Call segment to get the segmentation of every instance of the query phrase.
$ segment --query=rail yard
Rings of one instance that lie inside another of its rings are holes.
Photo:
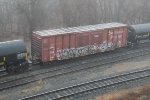
[[[138,69],[142,70],[141,68],[149,69],[149,68],[148,64],[143,66],[141,65],[143,64],[133,67],[129,68],[130,66],[134,66],[132,65],[128,65],[129,67],[127,67],[127,64],[126,65],[127,68],[123,68],[126,70],[122,70],[123,72],[119,71],[117,73],[117,70],[122,69],[121,65],[119,69],[114,68],[117,66],[115,64],[123,63],[125,60],[128,64],[130,60],[137,59],[144,58],[146,55],[147,59],[150,53],[149,50],[149,43],[142,45],[135,49],[127,50],[122,50],[115,52],[111,52],[103,54],[95,55],[87,57],[84,58],[76,61],[65,64],[59,65],[52,65],[55,67],[50,68],[46,68],[42,70],[32,70],[28,72],[22,73],[21,75],[17,75],[11,76],[7,75],[1,76],[1,80],[0,87],[2,100],[3,98],[14,99],[40,99],[38,100],[45,99],[61,99],[63,98],[76,99],[78,98],[79,100],[84,97],[83,96],[88,94],[89,95],[94,93],[91,90],[95,91],[102,91],[97,88],[101,88],[100,87],[105,90],[101,94],[106,93],[109,91],[113,90],[113,83],[114,85],[115,83],[114,88],[118,86],[125,86],[125,84],[121,84],[122,82],[126,82],[126,85],[131,82],[135,82],[140,81],[140,77],[141,77],[142,82],[146,77],[146,80],[148,80],[148,73],[143,71],[144,75],[140,74],[141,76],[136,76],[132,75],[131,79],[124,78],[124,80],[120,78],[120,80],[116,80],[116,84],[112,77],[115,77],[116,75],[120,76],[120,74],[124,74],[125,71],[126,75],[127,73],[138,72]],[[62,90],[66,88],[77,86],[79,85],[88,83],[99,79],[102,80],[109,78],[113,80],[108,80],[108,82],[102,83],[100,83],[104,85],[99,85],[92,87],[88,86],[84,87],[77,87],[78,89],[71,92],[71,90],[64,90],[62,95],[61,91],[59,95],[57,91]],[[77,95],[73,93],[81,92],[82,90],[83,94]],[[8,98],[5,94],[7,90],[7,93],[11,92],[10,93],[10,97],[8,94]],[[54,94],[47,96],[50,91]],[[94,71],[98,69],[99,73],[99,75]],[[15,95],[17,96],[13,98],[11,95]],[[112,86],[112,90],[111,88],[107,86]],[[13,91],[17,91],[14,94]],[[64,91],[67,91],[65,95]],[[139,80],[135,80],[136,78],[139,79]],[[54,95],[55,93],[58,94],[58,95]],[[39,98],[40,94],[42,97]],[[114,76],[109,76],[112,74]],[[108,87],[108,91],[107,91],[107,87]],[[47,66],[49,65],[44,65]]]
[[[98,93],[103,94],[116,89],[134,86],[137,82],[141,85],[145,83],[149,82],[150,74],[149,58],[150,52],[150,24],[129,25],[118,23],[108,23],[104,24],[99,24],[95,25],[81,26],[69,28],[55,29],[51,30],[37,31],[33,32],[32,36],[31,47],[31,54],[32,58],[30,58],[24,43],[20,40],[9,41],[0,43],[0,49],[1,65],[4,69],[1,70],[0,77],[0,99],[4,99],[35,100],[54,100],[87,99]],[[140,62],[138,63],[133,60],[139,58]],[[148,58],[147,62],[144,62],[144,57]],[[122,65],[125,60],[126,62],[125,66]],[[138,65],[129,64],[132,62]],[[120,64],[118,68],[117,70],[117,64]],[[11,53],[8,49],[12,49]]]
[[[150,11],[150,4],[149,0],[0,0],[0,100],[150,100]]]

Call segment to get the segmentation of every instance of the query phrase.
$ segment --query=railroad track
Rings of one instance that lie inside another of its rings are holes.
[[[0,70],[1,75],[0,73],[0,77],[4,77],[2,76],[7,75],[6,70],[2,68]]]
[[[94,61],[93,61],[86,63],[81,64],[68,67],[66,67],[59,69],[50,70],[46,72],[28,76],[12,80],[5,81],[1,81],[0,84],[0,91],[7,89],[13,88],[14,87],[21,86],[31,83],[41,80],[43,80],[47,79],[52,78],[66,74],[68,74],[79,71],[91,68],[98,67],[105,64],[108,64],[123,60],[128,59],[139,56],[144,56],[142,55],[150,54],[150,50],[149,50],[150,48],[147,48],[143,49],[130,51],[121,55],[119,54],[120,55],[115,55],[102,58],[98,58]]]
[[[61,99],[65,100],[69,100],[73,98],[74,97],[80,96],[90,92],[95,91],[98,89],[103,90],[103,89],[118,85],[125,83],[126,83],[147,77],[150,77],[150,68],[147,69],[139,70],[131,72],[124,73],[122,74],[109,77],[104,78],[102,79],[91,81],[88,82],[75,85],[64,88],[59,89],[46,92],[44,92],[40,94],[34,95],[20,99],[21,100],[63,100]]]

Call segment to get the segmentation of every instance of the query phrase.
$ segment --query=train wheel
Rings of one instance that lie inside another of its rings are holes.
[[[25,61],[22,65],[18,66],[17,71],[18,72],[23,72],[28,70],[29,68],[29,64],[26,62]]]
[[[14,73],[15,72],[17,68],[15,66],[11,65],[9,66],[4,67],[6,68],[6,72],[10,74]]]
[[[27,71],[29,69],[29,65],[24,65],[26,66],[22,66],[21,70],[22,68],[22,71]]]

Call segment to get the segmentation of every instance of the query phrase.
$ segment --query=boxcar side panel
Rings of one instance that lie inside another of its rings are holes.
[[[49,61],[49,47],[48,49],[49,45],[49,38],[45,37],[47,38],[43,38],[42,41],[42,61],[45,62]]]
[[[92,32],[94,33],[91,33],[91,44],[94,45],[98,45],[100,42],[100,33],[96,32]]]
[[[56,39],[55,41],[55,36],[51,36],[50,38],[49,36],[49,45],[50,43],[49,48],[49,61],[51,61],[55,60],[55,53],[56,49],[55,51],[56,45],[55,43]]]
[[[89,45],[89,35],[85,33],[80,33],[76,35],[76,41],[77,43],[76,48],[84,47],[85,46]]]
[[[128,33],[128,29],[129,28],[125,27],[122,29],[124,30],[123,33],[123,47],[127,46]]]
[[[126,38],[125,27],[123,27],[122,40],[122,47],[126,46],[126,40],[125,42]]]
[[[62,43],[63,48],[60,54],[60,59],[69,59],[68,54],[69,56],[70,43],[70,35],[68,34],[69,35],[66,34],[64,35],[63,36],[63,45]]]
[[[123,28],[119,28],[117,35],[118,35],[118,42],[117,45],[118,43],[118,48],[121,48],[122,46],[123,33]]]
[[[91,39],[90,43],[91,41],[91,45],[93,48],[93,52],[95,53],[100,52],[100,48],[99,50],[100,44],[100,38],[101,40],[100,35],[102,34],[98,31],[95,31],[91,33]],[[91,51],[90,50],[90,52],[91,52]]]
[[[113,29],[109,29],[108,34],[108,50],[111,50],[115,49],[113,39],[113,35],[114,33]]]
[[[76,34],[76,55],[75,53],[76,57],[87,55],[88,55],[88,51],[89,41],[89,34],[86,32],[82,33],[80,33]]]
[[[103,30],[102,34],[102,38],[100,39],[102,39],[101,46],[101,52],[103,52],[107,51],[108,45],[107,47],[108,40],[107,35],[108,37],[108,29],[104,29],[106,30]]]
[[[82,42],[83,44],[83,38],[84,38],[82,34],[76,34],[76,48],[79,48],[83,46]]]
[[[115,48],[118,48],[118,28],[115,28],[114,31],[114,37],[113,35],[114,39],[113,37],[114,40]]]
[[[63,46],[63,37],[62,39],[63,36],[62,35],[58,35],[57,37],[56,35],[56,40],[55,45],[56,43],[56,50],[55,48],[56,52],[55,50],[56,56],[56,60],[61,60],[61,54]]]
[[[72,33],[73,34],[67,34],[65,40],[66,38],[65,42],[66,40],[65,46],[66,44],[66,48],[62,50],[64,51],[61,52],[61,59],[68,59],[76,57],[75,56],[76,40],[76,34]],[[63,45],[64,45],[64,44],[63,43]]]
[[[81,56],[83,56],[100,52],[103,52],[113,50],[117,48],[125,47],[127,44],[127,39],[128,33],[127,26],[121,24],[120,26],[115,24],[110,24],[112,27],[108,25],[108,28],[107,26],[105,27],[100,26],[100,28],[96,28],[99,26],[95,26],[91,27],[91,31],[90,29],[84,30],[87,28],[78,27],[80,28],[74,28],[73,31],[69,29],[64,30],[59,29],[59,30],[37,32],[36,36],[32,36],[33,40],[32,46],[34,55],[38,57],[40,57],[42,62],[46,62],[56,60],[60,60],[73,58]],[[40,39],[39,38],[38,34],[41,34]],[[58,32],[61,32],[59,35]],[[71,33],[66,33],[69,32]]]
[[[69,34],[69,40],[70,44],[69,47],[70,49],[73,48],[75,49],[76,47],[76,34],[75,33],[73,34]]]
[[[89,43],[90,45],[89,41],[90,43],[89,39],[90,35],[89,32],[84,32],[83,35],[83,42],[82,40],[83,44],[82,42],[83,48],[80,49],[82,49],[82,53],[81,56],[88,55],[89,54],[88,49],[89,51]]]
[[[63,46],[63,50],[71,48],[68,46],[70,45],[69,36],[70,35],[64,35],[62,36],[63,40],[62,38]]]
[[[89,32],[85,32],[83,35],[84,39],[83,44],[83,46],[88,46],[90,44],[89,41],[89,36],[90,36]]]

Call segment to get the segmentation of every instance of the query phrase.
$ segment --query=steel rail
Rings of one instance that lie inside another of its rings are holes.
[[[84,83],[79,84],[67,87],[59,89],[46,92],[44,92],[40,94],[33,95],[28,97],[25,97],[18,100],[43,100],[41,99],[46,100],[44,99],[53,100],[59,100],[61,99],[66,100],[64,99],[68,100],[67,98],[73,97],[77,95],[80,95],[80,97],[83,93],[83,95],[88,92],[90,91],[92,92],[94,90],[107,88],[115,85],[120,84],[127,82],[133,81],[147,77],[150,77],[150,68],[145,68],[147,69],[141,69],[136,71],[123,73],[119,75],[115,75],[110,77],[107,77],[102,79],[91,81]]]
[[[68,67],[70,68],[66,67],[61,69],[57,69],[52,71],[52,70],[45,73],[33,75],[28,77],[26,77],[19,79],[7,81],[0,82],[0,91],[7,89],[9,89],[15,87],[24,85],[35,82],[42,79],[42,80],[55,77],[58,76],[65,75],[63,74],[68,74],[70,73],[79,71],[87,69],[96,67],[98,66],[107,64],[112,63],[123,60],[129,59],[135,57],[144,55],[149,54],[150,54],[150,50],[146,48],[147,49],[144,49],[136,51],[128,52],[121,55],[117,55],[111,56],[104,58],[100,58],[100,59],[93,62],[91,62],[85,63],[81,65],[79,64],[78,66],[74,67]],[[90,63],[94,63],[94,65],[89,65]],[[87,66],[88,65],[90,66]]]

